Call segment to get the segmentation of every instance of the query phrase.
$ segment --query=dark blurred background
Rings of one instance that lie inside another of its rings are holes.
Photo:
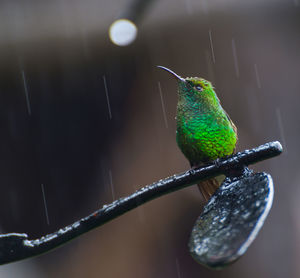
[[[277,158],[257,164],[253,168],[258,171],[267,171],[274,178],[275,196],[272,210],[257,238],[244,256],[232,266],[217,272],[205,268],[195,262],[188,253],[187,243],[191,229],[202,208],[203,201],[195,186],[167,195],[142,206],[54,251],[39,257],[0,267],[0,277],[158,277],[257,277],[300,277],[300,238],[299,139],[300,35],[300,2],[296,0],[237,1],[233,0],[176,0],[154,1],[139,19],[137,40],[125,47],[116,46],[109,40],[108,29],[111,23],[129,9],[131,2],[123,0],[101,1],[90,0],[82,1],[66,0],[38,1],[0,0],[0,124],[1,128],[0,145],[0,227],[2,233],[24,232],[33,238],[52,232],[92,212],[102,205],[166,176],[189,169],[188,163],[177,147],[175,140],[176,83],[169,75],[154,66],[161,65],[171,68],[182,76],[200,76],[212,81],[224,107],[238,127],[240,150],[251,148],[272,140],[280,140],[284,147],[284,154]]]

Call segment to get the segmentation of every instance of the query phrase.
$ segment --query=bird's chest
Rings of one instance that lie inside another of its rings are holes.
[[[215,135],[217,137],[221,130],[221,126],[213,117],[205,116],[199,116],[197,117],[189,115],[185,116],[177,115],[177,140],[182,146],[186,148],[190,148],[196,145],[199,147],[198,144],[200,142],[205,145],[205,142],[209,142],[213,143]]]
[[[231,134],[230,128],[227,122],[225,121],[223,116],[211,113],[198,114],[182,113],[177,113],[177,130],[176,137],[178,145],[186,157],[192,162],[202,162],[215,159],[232,153],[234,146],[227,148],[231,143],[229,143]]]

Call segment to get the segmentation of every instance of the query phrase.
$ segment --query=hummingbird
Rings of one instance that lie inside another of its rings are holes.
[[[168,68],[161,66],[157,66],[173,75],[178,82],[178,99],[176,120],[177,124],[176,137],[177,144],[184,155],[189,161],[192,168],[226,157],[234,153],[237,141],[237,129],[227,113],[222,107],[211,82],[199,77],[191,77],[183,78]],[[198,184],[199,190],[207,202],[221,183],[217,177],[202,182]]]

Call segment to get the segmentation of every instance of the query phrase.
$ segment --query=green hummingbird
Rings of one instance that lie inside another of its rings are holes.
[[[234,153],[237,141],[237,129],[229,116],[222,107],[211,83],[203,78],[195,77],[191,77],[183,78],[171,70],[162,66],[158,67],[172,74],[178,80],[178,99],[176,121],[177,121],[176,140],[178,145],[182,152],[189,161],[192,167],[196,167],[202,164],[228,156]],[[205,200],[208,200],[215,191],[220,186],[220,182],[214,178],[197,184]]]

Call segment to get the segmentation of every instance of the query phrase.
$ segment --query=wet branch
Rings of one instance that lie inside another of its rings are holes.
[[[282,147],[280,143],[276,141],[265,144],[253,149],[240,152],[228,158],[217,161],[199,168],[189,170],[189,171],[166,178],[140,189],[127,197],[121,198],[108,205],[105,205],[100,209],[82,219],[51,234],[49,234],[38,239],[29,240],[27,234],[12,233],[0,235],[0,264],[4,264],[16,261],[41,254],[51,250],[95,228],[100,226],[113,219],[151,200],[172,192],[194,184],[198,182],[221,174],[230,175],[237,175],[241,174],[246,166],[277,156],[282,152]]]

